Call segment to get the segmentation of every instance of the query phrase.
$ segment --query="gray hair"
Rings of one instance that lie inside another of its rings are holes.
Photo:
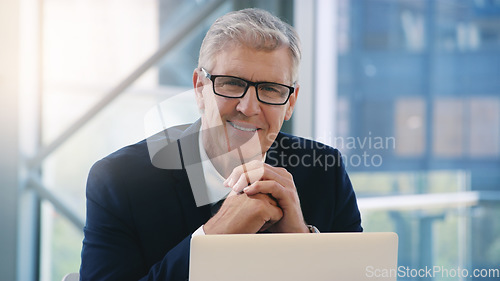
[[[288,46],[292,62],[292,66],[291,75],[294,83],[298,78],[298,71],[301,55],[300,40],[295,30],[291,26],[265,10],[252,8],[230,12],[219,18],[214,22],[208,31],[202,43],[199,56],[198,67],[203,67],[210,69],[214,67],[215,57],[219,52],[238,44],[257,50],[272,51],[284,46]]]

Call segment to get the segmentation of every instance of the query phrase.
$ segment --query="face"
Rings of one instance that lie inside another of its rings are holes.
[[[277,135],[284,121],[291,118],[298,93],[298,85],[285,105],[270,105],[259,102],[256,95],[255,88],[251,86],[243,98],[226,98],[213,94],[212,81],[202,75],[201,71],[195,70],[193,80],[198,106],[202,114],[203,142],[208,155],[212,160],[214,156],[221,155],[239,147],[248,152],[251,145],[250,154],[262,156],[269,148]],[[248,48],[234,48],[221,52],[215,57],[214,69],[206,69],[213,75],[227,75],[236,76],[254,82],[274,82],[289,85],[293,83],[291,75],[292,61],[287,48],[283,47],[273,51],[259,51]]]

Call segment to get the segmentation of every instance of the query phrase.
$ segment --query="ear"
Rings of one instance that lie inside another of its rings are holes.
[[[297,84],[294,92],[290,97],[288,102],[288,106],[285,115],[285,120],[287,120],[288,121],[292,116],[294,108],[295,105],[297,100],[300,87],[300,86],[301,85]]]
[[[201,111],[203,111],[205,107],[205,104],[203,96],[203,91],[204,85],[203,81],[204,77],[201,75],[200,70],[199,68],[196,68],[193,73],[193,86],[195,94],[196,101],[199,109]]]

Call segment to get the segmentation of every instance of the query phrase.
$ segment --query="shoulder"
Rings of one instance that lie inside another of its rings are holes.
[[[168,145],[169,150],[177,150],[177,140],[189,125],[183,125],[169,128],[134,144],[122,148],[112,153],[95,163],[90,170],[87,182],[87,193],[100,190],[100,191],[107,190],[111,192],[125,192],[138,190],[140,186],[158,187],[162,186],[167,182],[171,180],[171,176],[176,173],[181,173],[181,165],[177,164],[174,170],[170,170],[154,165],[153,161],[155,156],[160,150]]]
[[[161,174],[161,172],[152,165],[148,155],[147,145],[145,139],[135,144],[122,148],[98,161],[91,168],[88,176],[86,189],[87,199],[102,203],[109,206],[111,202],[127,202],[130,192],[135,192],[144,184],[148,184],[148,180]]]
[[[156,154],[167,146],[177,149],[177,139],[179,139],[182,134],[191,124],[187,124],[168,128],[134,144],[122,148],[112,153],[95,163],[91,169],[91,172],[101,172],[107,175],[112,175],[116,174],[123,175],[127,175],[127,179],[132,175],[149,171],[154,171],[158,169],[153,164],[153,159]]]
[[[339,150],[330,146],[317,141],[312,140],[288,134],[280,132],[268,152],[268,157],[271,158],[270,161],[279,162],[280,166],[289,167],[299,166],[304,168],[320,168],[326,170],[337,168],[343,168],[342,156]]]
[[[124,147],[114,152],[95,163],[92,167],[90,172],[91,176],[98,176],[101,174],[108,175],[106,176],[117,174],[127,174],[133,171],[140,170],[144,168],[148,168],[151,164],[148,154],[148,151],[145,139],[135,144]]]
[[[280,132],[276,138],[274,145],[286,149],[303,150],[307,151],[314,150],[320,150],[326,153],[339,153],[338,150],[330,146],[317,141],[285,133]]]
[[[132,223],[147,224],[150,220],[139,222],[134,219],[154,216],[154,213],[165,213],[178,208],[178,186],[185,182],[185,170],[168,170],[155,167],[151,162],[146,142],[145,140],[123,148],[105,157],[94,164],[89,173],[86,186],[87,210],[87,221],[101,218],[99,212],[104,211],[117,220],[128,226]]]

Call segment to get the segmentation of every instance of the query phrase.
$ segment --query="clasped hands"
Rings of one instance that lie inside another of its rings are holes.
[[[299,199],[292,175],[284,168],[271,166],[257,159],[234,168],[232,172],[223,184],[227,187],[233,188],[217,213],[204,225],[204,233],[209,234],[254,233],[267,230],[274,232],[296,233],[301,232],[305,233],[309,231],[304,221]]]

